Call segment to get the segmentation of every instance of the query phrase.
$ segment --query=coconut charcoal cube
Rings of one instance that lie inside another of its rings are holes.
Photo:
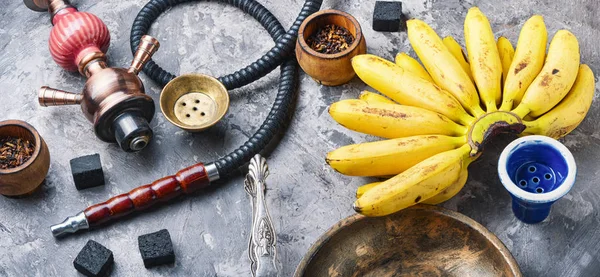
[[[154,266],[174,263],[175,259],[172,242],[168,230],[164,229],[157,232],[146,234],[138,237],[138,241],[140,252],[146,268],[154,267]]]
[[[73,262],[75,269],[86,276],[94,277],[107,276],[114,262],[112,251],[95,241],[89,240],[87,243],[79,253],[76,258]]]
[[[376,1],[375,6],[373,17],[373,30],[383,32],[395,32],[399,30],[404,18],[402,14],[402,3],[394,1]]]
[[[70,162],[73,177],[77,190],[80,190],[98,186],[101,186],[105,184],[105,181],[101,163],[99,154],[94,154],[92,155],[84,156],[73,159]]]

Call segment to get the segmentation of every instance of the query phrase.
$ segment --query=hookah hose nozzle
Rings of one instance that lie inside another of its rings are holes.
[[[38,99],[41,106],[80,105],[85,116],[94,126],[95,133],[98,138],[107,142],[117,142],[122,149],[127,152],[135,152],[143,149],[148,144],[152,137],[152,131],[149,124],[154,115],[155,109],[153,99],[145,94],[144,86],[137,75],[159,47],[159,41],[149,36],[145,36],[141,39],[130,68],[108,68],[105,54],[110,43],[110,35],[107,27],[97,16],[84,12],[80,12],[65,0],[24,0],[25,5],[36,11],[47,10],[51,13],[53,26],[49,41],[51,54],[56,63],[66,70],[79,72],[88,79],[81,93],[73,93],[44,86],[39,90]]]

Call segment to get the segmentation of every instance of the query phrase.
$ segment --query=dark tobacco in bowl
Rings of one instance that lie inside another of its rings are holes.
[[[333,54],[341,52],[345,50],[353,43],[355,38],[346,28],[339,26],[331,24],[332,25],[327,25],[319,29],[312,35],[308,38],[307,42],[310,47],[314,50],[320,53],[327,54]]]
[[[13,137],[0,137],[0,169],[9,169],[17,167],[23,164],[28,161],[31,157],[34,151],[34,145],[30,141],[19,138]]]

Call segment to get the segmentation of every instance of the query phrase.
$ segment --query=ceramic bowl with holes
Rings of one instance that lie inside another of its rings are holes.
[[[33,153],[29,159],[21,165],[17,167],[8,169],[0,169],[0,194],[12,197],[26,196],[34,192],[43,182],[48,172],[50,163],[50,156],[48,148],[45,142],[34,127],[24,121],[16,120],[8,120],[0,122],[0,137],[14,137],[28,140],[34,145],[34,149]]]
[[[229,96],[227,90],[221,82],[211,76],[200,74],[184,74],[172,80],[163,88],[160,98],[160,106],[162,112],[171,123],[187,131],[196,132],[204,130],[216,124],[227,112],[229,105]]]
[[[297,59],[303,71],[320,84],[328,86],[336,86],[344,84],[350,81],[356,75],[351,64],[351,59],[355,56],[361,54],[365,54],[367,49],[366,42],[359,23],[352,15],[338,10],[324,10],[315,13],[305,19],[299,29],[295,51]],[[332,54],[325,54],[315,51],[308,45],[307,40],[320,28],[332,24],[346,28],[355,38],[353,43],[346,49],[340,53]]]
[[[575,161],[570,151],[562,144],[556,140],[548,137],[535,135],[523,137],[512,142],[501,153],[498,164],[498,169],[500,180],[512,197],[512,210],[518,219],[526,223],[539,223],[548,217],[552,204],[570,191],[574,184],[577,171]]]

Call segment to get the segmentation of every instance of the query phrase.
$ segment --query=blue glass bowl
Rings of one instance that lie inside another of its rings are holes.
[[[508,145],[501,153],[498,164],[498,171],[501,182],[512,196],[512,210],[518,219],[526,223],[538,223],[544,220],[549,214],[552,204],[569,192],[575,182],[576,170],[575,161],[570,151],[562,144],[556,140],[548,137],[535,135],[519,138]]]

